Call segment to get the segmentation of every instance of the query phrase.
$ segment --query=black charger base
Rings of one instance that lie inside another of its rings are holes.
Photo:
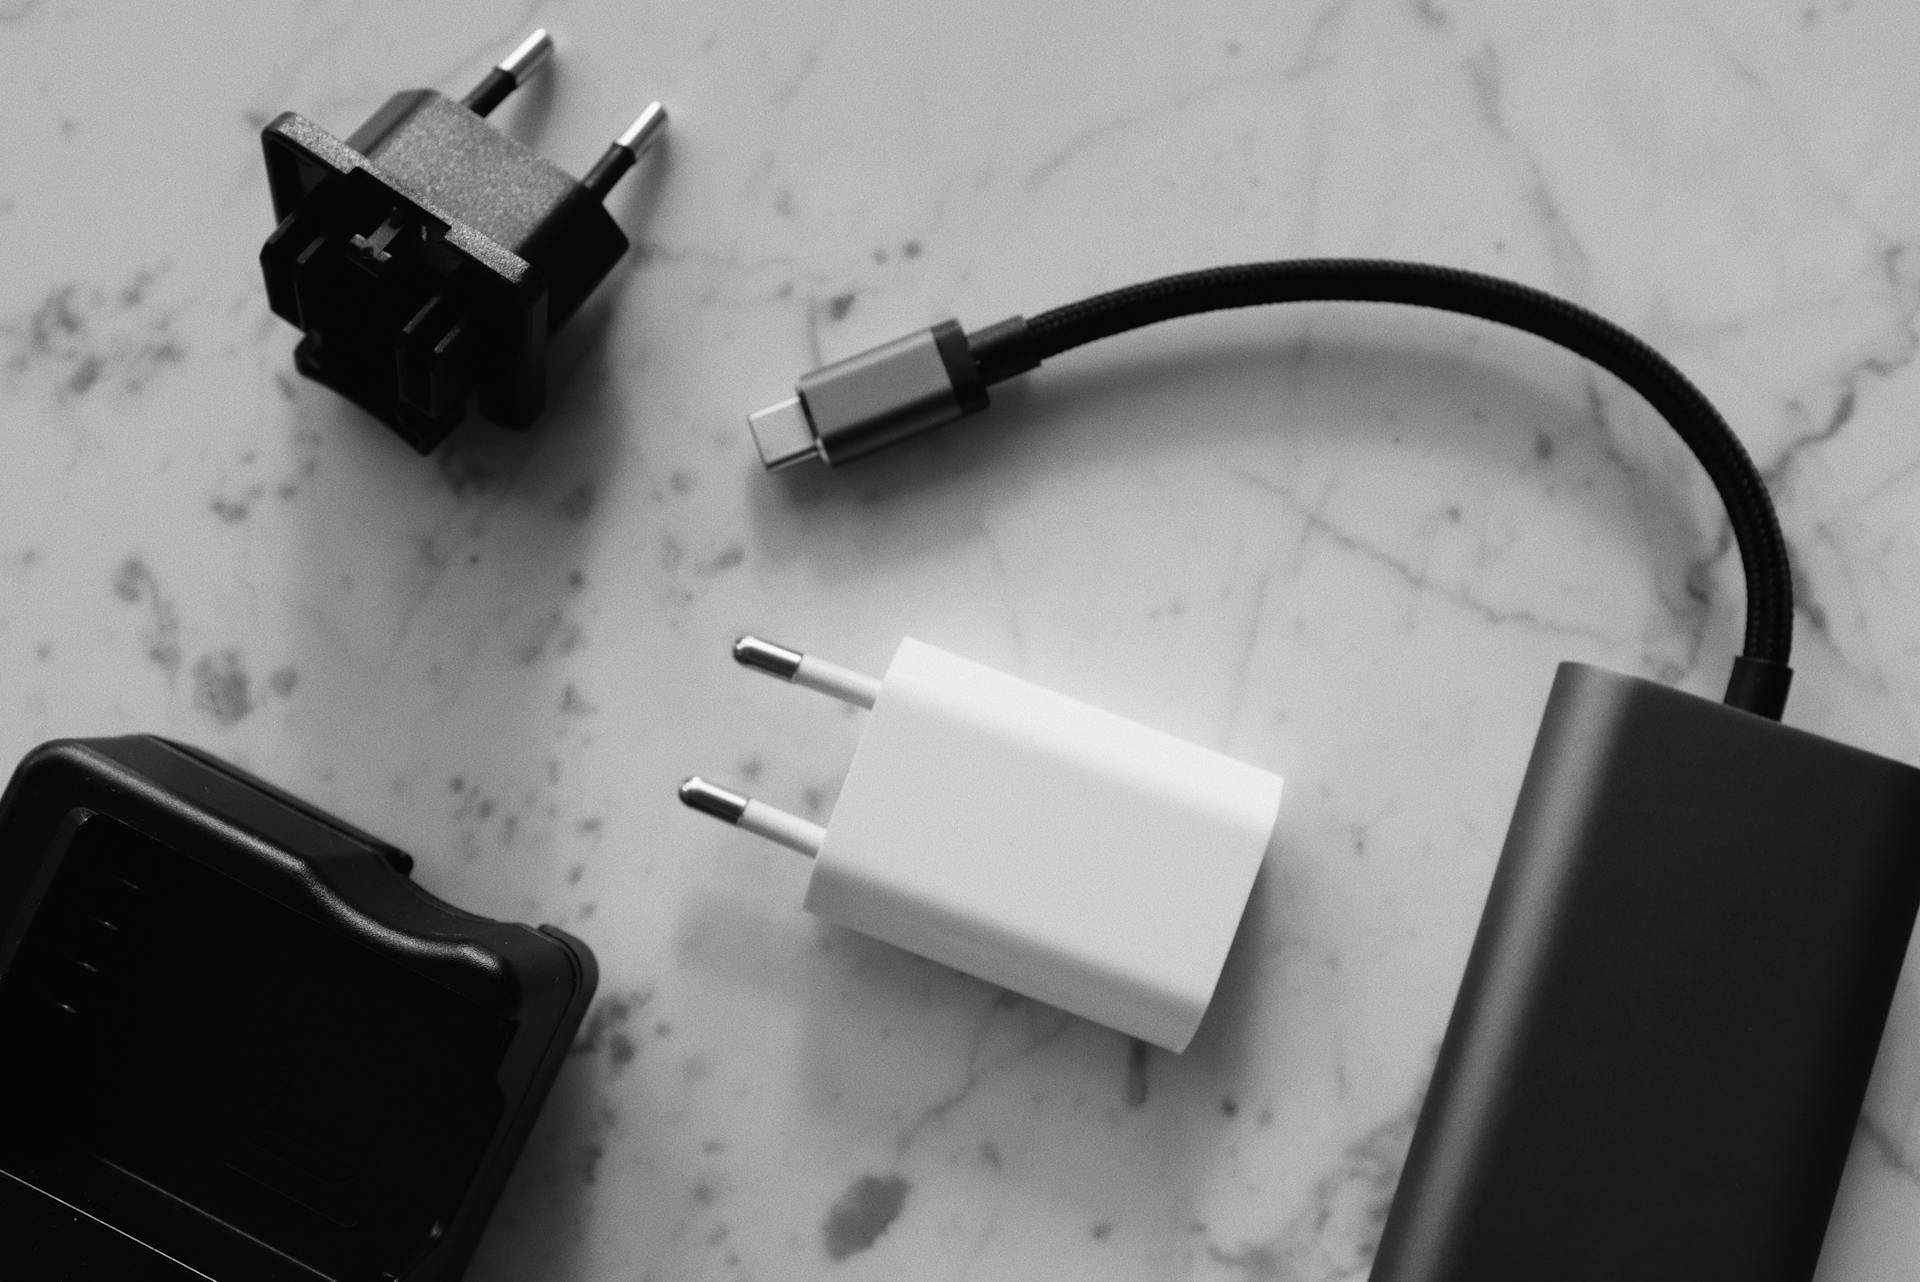
[[[598,979],[592,952],[563,931],[484,919],[448,906],[411,881],[409,856],[214,758],[151,736],[48,743],[22,761],[0,803],[0,1098],[8,1102],[0,1137],[0,1275],[25,1282],[98,1278],[124,1282],[450,1282],[460,1276],[577,1029]]]
[[[1559,670],[1372,1274],[1372,1282],[1704,1282],[1805,1282],[1812,1276],[1920,901],[1920,770],[1644,680],[1568,663]]]

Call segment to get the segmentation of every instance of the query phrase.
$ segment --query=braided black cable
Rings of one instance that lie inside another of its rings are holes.
[[[1637,392],[1671,425],[1703,466],[1725,505],[1742,562],[1747,596],[1745,649],[1727,700],[1777,718],[1784,698],[1792,628],[1792,582],[1785,544],[1763,479],[1726,421],[1685,375],[1644,341],[1586,308],[1523,284],[1451,267],[1385,260],[1307,259],[1226,266],[1169,276],[1111,291],[979,334],[974,353],[989,383],[1076,347],[1140,327],[1196,313],[1289,302],[1336,301],[1396,303],[1471,315],[1533,334],[1594,361]]]

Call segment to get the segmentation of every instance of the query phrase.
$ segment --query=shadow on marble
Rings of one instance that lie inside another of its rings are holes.
[[[591,1188],[613,1139],[606,1134],[607,1110],[601,1095],[597,1064],[576,1058],[565,1063],[528,1137],[527,1144],[507,1183],[466,1275],[470,1282],[499,1282],[535,1278],[563,1279],[589,1276],[582,1252],[594,1212]]]
[[[557,735],[584,723],[592,706],[570,681],[557,689],[567,655],[586,642],[579,619],[588,587],[581,569],[601,527],[605,496],[646,481],[631,474],[648,456],[627,447],[644,426],[629,421],[624,365],[642,357],[615,347],[620,279],[609,278],[551,344],[548,411],[524,433],[504,430],[474,415],[432,457],[419,458],[379,423],[323,388],[283,375],[283,430],[305,460],[282,488],[300,493],[287,518],[289,553],[281,580],[299,586],[309,668],[320,672],[298,744],[312,777],[388,763],[390,800],[455,809],[454,849],[417,851],[442,880],[432,888],[456,900],[459,874],[445,875],[445,855],[462,862],[504,852],[521,868],[558,864],[573,852],[539,817],[558,783]],[[620,217],[638,244],[653,206],[655,183],[639,181]],[[383,702],[362,695],[401,673],[417,697]],[[495,911],[537,915],[535,905],[494,904]],[[614,278],[639,271],[638,253],[623,259]]]

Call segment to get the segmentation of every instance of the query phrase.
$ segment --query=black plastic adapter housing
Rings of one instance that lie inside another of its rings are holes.
[[[1920,770],[1644,680],[1568,663],[1559,670],[1374,1267],[1372,1282],[1623,1282],[1805,1282],[1812,1277],[1920,901]]]
[[[546,407],[547,339],[569,319],[628,249],[628,240],[589,188],[435,89],[397,93],[344,142],[292,111],[274,118],[261,133],[277,226],[260,253],[272,311],[306,332],[294,355],[298,370],[358,403],[424,455],[462,422],[470,395],[483,415],[507,428],[527,428]]]
[[[50,742],[26,757],[0,802],[0,1271],[10,1280],[101,1278],[124,1282],[443,1282],[460,1276],[581,1020],[598,978],[592,952],[565,932],[489,920],[453,909],[412,883],[409,856],[208,755],[152,736]]]

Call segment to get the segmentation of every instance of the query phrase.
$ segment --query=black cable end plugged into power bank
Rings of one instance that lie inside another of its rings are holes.
[[[516,429],[530,426],[546,407],[547,343],[628,250],[628,241],[601,203],[667,124],[665,109],[655,101],[614,141],[584,179],[577,180],[485,121],[491,110],[544,65],[553,45],[543,29],[530,36],[458,103],[429,88],[397,93],[344,142],[295,112],[282,113],[263,128],[262,139],[277,226],[260,253],[271,310],[305,332],[294,356],[298,371],[356,402],[425,455],[462,423],[469,399],[492,421]]]
[[[0,800],[0,1089],[10,1108],[0,1135],[0,1273],[9,1279],[109,1279],[146,1282],[450,1282],[461,1275],[581,1021],[598,979],[592,951],[562,930],[478,918],[439,901],[411,881],[407,855],[210,756],[152,736],[47,743],[23,760]]]
[[[1373,1282],[1494,1282],[1545,1277],[1568,1282],[1724,1278],[1753,1282],[1803,1282],[1812,1275],[1920,901],[1920,770],[1648,681],[1577,664],[1562,665],[1551,694],[1372,1275]]]

